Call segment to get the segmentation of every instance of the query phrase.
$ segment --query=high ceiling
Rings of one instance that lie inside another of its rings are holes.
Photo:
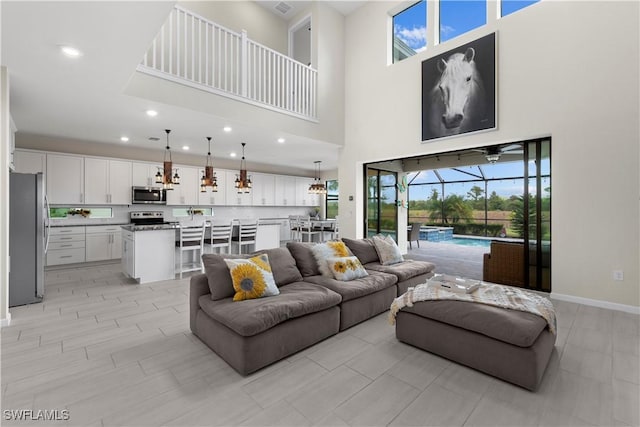
[[[173,128],[171,148],[190,146],[189,153],[206,154],[205,136],[212,136],[215,142],[215,156],[228,157],[232,151],[239,151],[239,142],[246,142],[252,157],[265,164],[314,168],[311,159],[323,161],[323,170],[337,168],[338,147],[327,142],[286,134],[276,129],[266,129],[239,122],[231,123],[226,119],[176,106],[159,103],[125,94],[125,89],[137,66],[174,4],[166,1],[90,1],[62,2],[2,1],[2,64],[9,69],[11,93],[11,114],[19,133],[42,135],[109,144],[124,144],[160,150],[164,148],[164,128]],[[73,45],[83,52],[79,58],[68,58],[60,52],[60,45]],[[158,117],[150,118],[144,112],[149,109],[158,110]],[[344,2],[345,11],[361,2]],[[228,134],[222,130],[228,124],[234,129]],[[275,141],[283,136],[287,141],[281,145]],[[130,139],[126,143],[119,141],[124,134]],[[159,137],[160,141],[149,141],[149,137]]]

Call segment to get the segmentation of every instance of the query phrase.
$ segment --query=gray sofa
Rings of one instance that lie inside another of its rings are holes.
[[[338,332],[385,311],[398,294],[398,283],[405,289],[412,282],[422,283],[433,274],[433,264],[415,261],[397,264],[395,270],[385,266],[375,265],[377,261],[366,258],[366,263],[361,260],[370,275],[344,283],[321,275],[309,244],[290,242],[287,247],[260,251],[267,254],[275,280],[280,292],[279,296],[233,302],[234,291],[230,275],[224,259],[234,256],[209,254],[202,257],[206,273],[192,276],[190,286],[190,328],[195,335],[241,374],[246,375],[314,344]],[[358,246],[355,239],[352,244]],[[415,275],[409,278],[412,271]]]

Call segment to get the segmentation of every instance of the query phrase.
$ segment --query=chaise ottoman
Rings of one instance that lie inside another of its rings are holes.
[[[401,341],[533,391],[537,389],[541,381],[555,344],[555,335],[548,329],[546,320],[536,314],[497,307],[479,303],[453,300],[431,300],[416,302],[401,309],[396,315],[396,338]]]

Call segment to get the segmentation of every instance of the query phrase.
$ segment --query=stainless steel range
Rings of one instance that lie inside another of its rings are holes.
[[[162,228],[166,228],[166,226],[176,226],[179,222],[168,222],[164,220],[164,215],[162,211],[138,211],[134,212],[130,212],[130,220],[132,225],[136,226],[136,229],[140,229],[143,228],[147,229]]]

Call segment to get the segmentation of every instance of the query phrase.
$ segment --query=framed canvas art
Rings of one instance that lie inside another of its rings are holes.
[[[422,142],[450,136],[493,129],[497,128],[497,119],[496,32],[483,37],[431,58],[422,61]]]

